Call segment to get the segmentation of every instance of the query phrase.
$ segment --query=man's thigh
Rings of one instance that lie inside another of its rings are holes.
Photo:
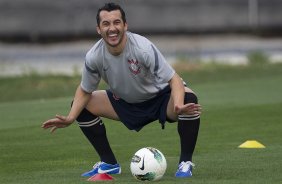
[[[113,108],[111,103],[109,99],[105,90],[98,90],[93,92],[89,102],[86,107],[86,109],[92,113],[97,116],[103,117],[115,120],[119,120],[119,119],[114,109]]]

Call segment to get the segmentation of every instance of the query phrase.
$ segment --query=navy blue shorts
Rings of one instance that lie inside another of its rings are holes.
[[[125,101],[122,99],[117,99],[114,95],[110,90],[106,90],[107,94],[112,105],[120,120],[128,129],[133,130],[139,131],[146,125],[156,120],[160,120],[159,121],[162,125],[163,128],[166,121],[168,121],[173,122],[169,120],[168,120],[166,116],[167,107],[170,97],[171,91],[170,86],[168,86],[161,91],[160,91],[156,97],[147,101],[139,103],[129,103]]]

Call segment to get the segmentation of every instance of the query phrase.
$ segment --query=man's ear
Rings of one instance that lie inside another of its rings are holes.
[[[100,34],[101,34],[101,32],[99,26],[97,26],[96,29],[97,33]]]
[[[128,29],[128,25],[129,24],[125,23],[125,27],[124,28],[126,32]]]

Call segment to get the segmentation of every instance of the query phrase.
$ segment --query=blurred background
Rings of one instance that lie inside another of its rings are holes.
[[[282,0],[153,0],[149,1],[141,0],[124,0],[122,1],[112,1],[120,4],[125,10],[130,31],[145,35],[159,47],[169,62],[183,61],[192,62],[215,62],[227,64],[246,64],[251,53],[262,57],[266,57],[272,62],[282,62]],[[68,74],[79,73],[84,60],[85,53],[99,38],[96,32],[96,11],[107,1],[97,0],[59,0],[55,1],[35,0],[0,0],[0,76],[11,76],[32,73],[51,73]]]
[[[259,184],[281,184],[282,156],[281,136],[282,122],[282,0],[126,0],[120,1],[112,0],[120,4],[125,10],[130,31],[146,36],[155,44],[180,75],[196,93],[203,108],[201,116],[201,125],[199,137],[193,160],[197,165],[192,179],[181,183],[206,184],[232,184],[236,183]],[[96,11],[107,1],[101,0],[0,0],[0,166],[0,184],[31,183],[75,184],[88,182],[80,177],[98,158],[76,125],[70,127],[66,130],[59,130],[52,136],[41,128],[41,123],[57,114],[67,115],[76,89],[81,80],[80,75],[86,53],[100,37],[96,34]],[[178,160],[178,146],[177,126],[167,122],[165,130],[161,131],[159,123],[152,123],[138,134],[127,130],[123,125],[104,118],[110,142],[125,174],[116,177],[115,184],[136,183],[128,168],[133,154],[142,147],[152,146],[158,148],[167,156],[168,168],[162,183],[179,183],[174,175]],[[255,140],[265,145],[266,149],[236,149],[247,140]],[[107,88],[106,83],[102,82],[99,88]]]

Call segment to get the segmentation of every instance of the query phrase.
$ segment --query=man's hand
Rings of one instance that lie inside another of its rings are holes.
[[[180,106],[179,105],[175,105],[174,110],[177,114],[195,115],[200,115],[201,113],[201,105],[193,103],[188,103]]]
[[[52,133],[58,128],[63,128],[67,127],[73,123],[73,120],[71,120],[64,116],[58,115],[56,115],[56,117],[52,119],[50,119],[44,122],[41,127],[45,129],[49,129],[50,127],[50,132]]]

